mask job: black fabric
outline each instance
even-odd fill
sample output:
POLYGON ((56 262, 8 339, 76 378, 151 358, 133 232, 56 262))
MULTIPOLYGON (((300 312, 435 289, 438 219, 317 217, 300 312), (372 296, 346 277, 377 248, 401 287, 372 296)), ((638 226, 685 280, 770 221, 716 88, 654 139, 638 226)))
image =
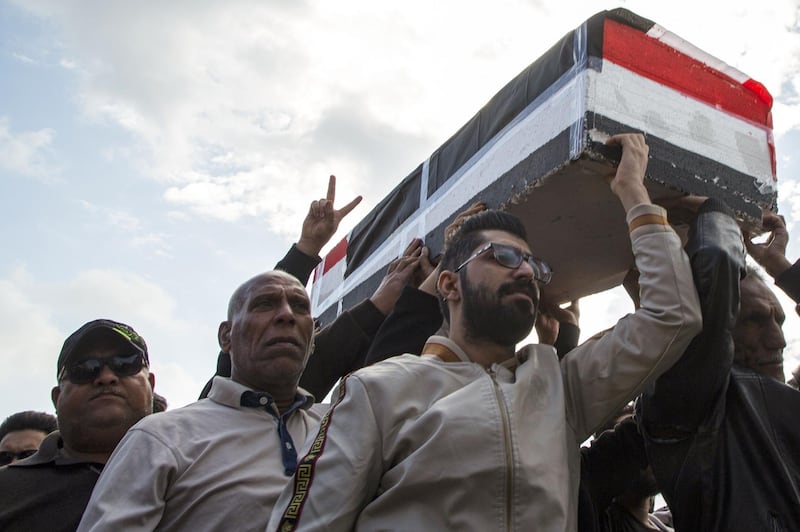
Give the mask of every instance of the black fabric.
POLYGON ((315 268, 323 260, 318 256, 312 257, 307 255, 298 249, 294 243, 285 256, 276 264, 275 269, 284 271, 297 278, 304 286, 307 285, 309 279, 315 268))
POLYGON ((639 477, 641 471, 647 468, 648 463, 643 439, 639 433, 636 421, 630 417, 617 424, 613 430, 605 431, 594 440, 590 446, 581 448, 581 484, 588 490, 593 504, 598 510, 598 514, 603 514, 611 504, 613 498, 625 491, 631 482, 639 477))
MULTIPOLYGON (((773 193, 763 193, 753 188, 753 177, 738 171, 724 164, 687 151, 654 135, 647 135, 646 139, 650 152, 647 169, 647 177, 661 184, 670 183, 669 188, 677 188, 685 192, 695 195, 718 198, 737 213, 743 214, 753 220, 761 220, 761 205, 775 207, 777 196, 773 193), (750 191, 746 200, 740 192, 744 190, 750 191)), ((594 113, 586 113, 587 130, 594 128, 612 135, 622 133, 631 132, 631 128, 600 114, 594 113)))
POLYGON ((580 328, 576 325, 562 321, 559 325, 559 331, 554 346, 556 350, 559 360, 563 358, 568 352, 578 345, 580 334, 580 328))
POLYGON ((344 276, 347 277, 378 249, 400 225, 419 209, 421 184, 422 165, 420 165, 362 219, 351 232, 347 245, 347 267, 344 276))
POLYGON ((62 460, 56 460, 57 446, 60 437, 57 432, 50 435, 48 445, 44 442, 38 453, 24 461, 0 468, 0 530, 7 532, 74 532, 77 528, 103 466, 95 463, 66 463, 62 460))
POLYGON ((703 313, 704 328, 677 363, 646 390, 637 405, 637 412, 648 455, 663 494, 671 509, 676 530, 688 531, 729 532, 763 530, 800 531, 800 416, 800 393, 786 385, 734 364, 731 332, 738 309, 740 277, 744 267, 744 254, 737 224, 730 214, 707 202, 692 227, 687 247, 703 313))
POLYGON ((615 511, 611 512, 611 521, 609 521, 609 511, 614 498, 624 492, 648 465, 643 439, 639 433, 637 425, 633 418, 629 417, 621 422, 612 430, 604 432, 593 441, 590 446, 581 448, 581 480, 579 488, 578 515, 578 532, 586 532, 616 530, 626 530, 614 528, 616 520, 615 511))
POLYGON ((436 297, 410 286, 405 286, 393 310, 380 327, 366 355, 365 366, 394 356, 406 353, 420 354, 428 338, 435 333, 441 327, 443 320, 438 301, 436 297))
POLYGON ((616 502, 611 504, 601 518, 602 522, 600 530, 604 532, 652 532, 653 529, 644 524, 635 517, 625 508, 616 502))
POLYGON ((322 329, 317 335, 315 341, 316 347, 309 359, 299 384, 319 401, 324 399, 339 379, 364 365, 364 360, 372 340, 385 317, 369 299, 365 299, 362 303, 343 313, 328 326, 322 329))

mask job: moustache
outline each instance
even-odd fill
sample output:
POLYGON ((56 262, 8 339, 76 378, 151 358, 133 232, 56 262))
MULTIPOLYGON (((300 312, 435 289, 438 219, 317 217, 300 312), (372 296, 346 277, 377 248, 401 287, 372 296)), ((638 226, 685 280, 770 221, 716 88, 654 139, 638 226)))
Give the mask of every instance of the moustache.
POLYGON ((103 387, 91 396, 91 400, 105 395, 111 395, 120 397, 125 399, 125 395, 115 388, 109 387, 103 387))
POLYGON ((534 304, 534 305, 538 305, 539 301, 539 292, 533 280, 525 280, 523 279, 502 285, 499 290, 499 295, 501 296, 518 293, 521 293, 530 297, 534 304))

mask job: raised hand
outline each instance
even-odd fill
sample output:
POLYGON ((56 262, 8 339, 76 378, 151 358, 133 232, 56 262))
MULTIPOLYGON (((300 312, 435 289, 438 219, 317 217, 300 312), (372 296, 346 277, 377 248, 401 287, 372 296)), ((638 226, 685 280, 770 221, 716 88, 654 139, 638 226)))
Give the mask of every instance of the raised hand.
POLYGON ((447 248, 450 241, 455 233, 464 221, 467 218, 477 213, 487 209, 487 205, 482 200, 474 203, 468 208, 457 215, 453 222, 446 227, 444 233, 444 247, 447 248))
POLYGON ((626 212, 638 204, 651 204, 648 192, 643 182, 648 162, 649 149, 642 134, 629 133, 616 135, 608 139, 606 144, 613 145, 620 145, 622 149, 622 157, 614 175, 609 177, 609 181, 612 192, 620 199, 626 212))
POLYGON ((744 241, 748 252, 752 258, 766 270, 768 274, 774 278, 790 268, 791 264, 785 255, 789 237, 783 217, 769 211, 765 211, 762 220, 762 227, 771 232, 766 241, 762 243, 753 243, 754 234, 746 235, 744 241))
POLYGON ((370 298, 373 304, 386 316, 391 312, 405 285, 413 282, 416 273, 419 267, 420 259, 424 248, 420 239, 415 238, 404 251, 403 255, 391 262, 388 267, 386 275, 375 292, 370 298))
POLYGON ((312 202, 302 226, 301 236, 297 244, 297 248, 306 255, 314 257, 318 255, 323 247, 334 235, 342 219, 354 209, 362 201, 362 196, 358 196, 339 210, 334 208, 336 181, 335 175, 330 175, 326 197, 312 202))
POLYGON ((561 308, 559 305, 551 303, 543 299, 536 318, 535 327, 539 341, 539 343, 551 345, 555 344, 560 328, 560 323, 570 323, 577 326, 579 322, 580 309, 579 308, 579 300, 574 300, 567 308, 561 308))

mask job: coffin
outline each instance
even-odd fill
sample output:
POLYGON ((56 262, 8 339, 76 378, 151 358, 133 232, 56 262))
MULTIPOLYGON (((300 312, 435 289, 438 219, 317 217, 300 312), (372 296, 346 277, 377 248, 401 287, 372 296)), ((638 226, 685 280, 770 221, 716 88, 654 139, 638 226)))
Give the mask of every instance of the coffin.
POLYGON ((643 132, 650 149, 646 183, 654 199, 688 193, 718 197, 732 207, 745 226, 758 227, 762 208, 775 209, 777 188, 771 114, 772 98, 764 86, 652 22, 622 8, 597 14, 568 34, 499 91, 476 115, 396 186, 325 258, 315 272, 311 298, 315 313, 323 324, 374 293, 390 261, 397 257, 413 237, 422 237, 435 256, 442 248, 444 228, 465 208, 479 199, 523 219, 534 254, 548 262, 555 272, 547 293, 558 301, 566 301, 617 286, 633 262, 623 210, 603 178, 612 172, 620 152, 602 144, 608 136, 623 132, 643 132))

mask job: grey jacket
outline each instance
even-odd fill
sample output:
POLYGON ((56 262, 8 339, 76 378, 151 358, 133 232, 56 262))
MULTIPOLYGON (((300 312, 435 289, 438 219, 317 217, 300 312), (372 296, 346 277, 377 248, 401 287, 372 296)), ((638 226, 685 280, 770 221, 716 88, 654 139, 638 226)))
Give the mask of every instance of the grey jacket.
MULTIPOLYGON (((677 236, 668 226, 650 223, 631 232, 633 250, 641 276, 641 309, 621 319, 614 329, 575 348, 559 362, 553 347, 533 344, 520 350, 514 358, 486 369, 468 360, 461 348, 445 338, 431 337, 421 357, 409 355, 392 358, 352 374, 341 385, 338 398, 301 450, 297 473, 277 501, 267 530, 524 530, 559 531, 575 529, 580 460, 578 444, 677 360, 701 325, 699 305, 688 262, 677 236)), ((628 217, 662 212, 654 206, 637 206, 628 217)))

